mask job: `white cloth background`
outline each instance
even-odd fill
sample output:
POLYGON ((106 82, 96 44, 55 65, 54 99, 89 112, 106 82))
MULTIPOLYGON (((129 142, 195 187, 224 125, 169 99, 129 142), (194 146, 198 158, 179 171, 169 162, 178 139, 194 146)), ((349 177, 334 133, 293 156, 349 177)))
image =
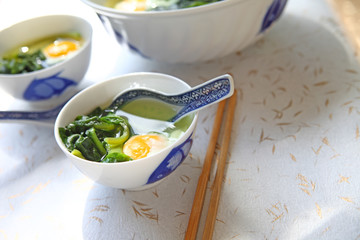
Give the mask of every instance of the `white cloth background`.
MULTIPOLYGON (((67 13, 87 18, 94 26, 93 53, 89 70, 84 80, 84 86, 103 80, 115 75, 138 71, 155 71, 174 75, 186 81, 193 86, 218 75, 229 72, 234 76, 238 93, 238 101, 227 165, 214 234, 216 240, 276 239, 280 240, 341 239, 360 239, 360 233, 360 147, 360 71, 357 60, 327 2, 322 0, 290 0, 281 19, 263 39, 247 49, 217 60, 192 65, 158 64, 133 55, 109 38, 94 12, 80 1, 66 0, 61 1, 47 0, 0 0, 0 28, 4 28, 17 21, 42 14, 67 13)), ((191 154, 178 169, 159 185, 146 191, 132 192, 108 188, 94 183, 79 172, 66 158, 56 145, 51 127, 13 123, 0 123, 0 239, 152 239, 157 240, 182 239, 185 233, 197 182, 211 132, 216 106, 200 113, 200 118, 191 154)), ((0 97, 0 108, 5 109, 19 109, 26 106, 2 93, 0 97)), ((212 173, 200 228, 201 233, 211 190, 212 173)))

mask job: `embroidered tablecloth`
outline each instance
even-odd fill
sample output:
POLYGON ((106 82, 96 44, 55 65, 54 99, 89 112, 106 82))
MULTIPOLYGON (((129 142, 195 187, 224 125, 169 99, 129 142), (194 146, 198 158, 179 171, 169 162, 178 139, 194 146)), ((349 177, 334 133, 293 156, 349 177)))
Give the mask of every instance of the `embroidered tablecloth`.
MULTIPOLYGON (((73 14, 87 19, 92 23, 94 30, 92 59, 84 81, 84 86, 121 74, 139 71, 151 71, 171 74, 184 80, 193 86, 224 73, 231 73, 234 77, 238 94, 238 99, 220 202, 214 232, 214 240, 275 239, 279 240, 342 239, 360 239, 360 70, 354 49, 345 36, 344 31, 329 3, 324 0, 290 0, 280 21, 273 26, 265 37, 246 49, 232 54, 224 58, 197 64, 164 64, 152 62, 135 55, 115 43, 105 31, 94 11, 80 1, 66 0, 61 1, 47 0, 0 0, 0 28, 4 28, 15 22, 39 15, 60 13, 73 14)), ((145 239, 158 240, 183 239, 186 230, 198 179, 211 133, 216 107, 212 106, 205 111, 201 111, 194 143, 189 156, 179 168, 160 184, 149 190, 134 192, 104 187, 93 182, 78 171, 58 148, 54 139, 52 126, 18 123, 0 123, 0 239, 145 239)), ((1 92, 0 99, 0 109, 20 109, 27 106, 1 92)), ((200 239, 204 224, 214 173, 212 171, 198 235, 200 239)))

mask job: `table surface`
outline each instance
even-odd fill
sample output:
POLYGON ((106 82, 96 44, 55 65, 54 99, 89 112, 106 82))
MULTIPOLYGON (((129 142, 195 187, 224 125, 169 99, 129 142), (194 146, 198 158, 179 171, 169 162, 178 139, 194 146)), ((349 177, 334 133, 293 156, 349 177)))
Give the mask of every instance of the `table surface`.
MULTIPOLYGON (((246 49, 232 54, 224 58, 198 64, 162 64, 149 61, 134 55, 114 42, 105 31, 95 13, 80 1, 68 0, 0 0, 0 30, 15 22, 39 15, 61 13, 74 14, 85 18, 91 22, 94 29, 92 59, 83 83, 89 85, 120 74, 141 71, 152 71, 175 75, 194 86, 218 75, 228 72, 234 76, 238 93, 238 99, 224 180, 214 232, 214 240, 281 239, 360 239, 360 152, 360 69, 354 49, 348 41, 329 3, 325 0, 290 0, 281 19, 268 33, 265 37, 246 49)), ((191 154, 178 169, 160 184, 151 189, 135 192, 109 188, 96 184, 79 172, 59 149, 55 142, 51 126, 17 123, 0 123, 0 239, 153 239, 158 240, 183 239, 187 226, 198 178, 201 172, 203 160, 210 137, 216 106, 212 106, 208 110, 199 112, 200 117, 191 154)), ((22 104, 2 92, 0 96, 0 109, 21 108, 22 104)), ((212 171, 199 230, 199 239, 203 229, 214 173, 212 171)))

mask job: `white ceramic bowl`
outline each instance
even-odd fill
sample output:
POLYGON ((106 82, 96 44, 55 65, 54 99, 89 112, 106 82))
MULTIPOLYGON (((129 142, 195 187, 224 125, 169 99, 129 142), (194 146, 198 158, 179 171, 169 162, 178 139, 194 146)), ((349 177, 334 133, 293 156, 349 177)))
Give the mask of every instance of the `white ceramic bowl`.
POLYGON ((286 4, 287 0, 225 0, 201 6, 177 10, 150 12, 125 12, 102 6, 106 0, 81 0, 86 4, 93 8, 96 12, 107 30, 117 39, 119 43, 127 45, 133 51, 147 58, 162 62, 177 63, 188 63, 209 60, 225 56, 236 51, 244 48, 258 39, 263 36, 266 31, 278 18, 281 14, 286 4))
POLYGON ((0 32, 0 56, 9 51, 23 44, 27 44, 50 36, 75 31, 80 33, 85 41, 81 48, 71 57, 55 65, 34 72, 15 74, 0 74, 0 87, 15 98, 39 105, 54 105, 62 103, 76 93, 76 87, 83 78, 88 68, 91 54, 92 27, 88 22, 81 18, 75 16, 65 15, 48 15, 27 20, 13 25, 5 29, 0 32))
POLYGON ((85 175, 103 185, 123 189, 139 190, 149 188, 163 179, 176 169, 183 161, 189 152, 193 142, 194 132, 198 117, 195 113, 192 123, 183 136, 178 139, 175 143, 167 147, 161 151, 151 156, 145 158, 127 162, 115 163, 101 163, 82 159, 71 154, 67 149, 60 138, 58 129, 65 126, 74 120, 77 115, 85 115, 92 111, 97 106, 105 107, 109 105, 112 99, 120 92, 130 88, 139 87, 152 89, 171 94, 180 93, 190 88, 190 86, 180 79, 168 75, 157 73, 132 73, 107 80, 93 85, 83 90, 76 95, 63 107, 56 120, 54 128, 54 132, 57 143, 61 149, 77 168, 85 175))

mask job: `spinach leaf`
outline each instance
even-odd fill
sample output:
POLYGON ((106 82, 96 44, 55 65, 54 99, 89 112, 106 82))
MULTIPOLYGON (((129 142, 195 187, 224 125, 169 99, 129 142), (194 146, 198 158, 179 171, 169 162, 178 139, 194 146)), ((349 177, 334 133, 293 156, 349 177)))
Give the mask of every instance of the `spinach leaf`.
POLYGON ((127 120, 123 118, 100 108, 97 108, 87 115, 77 116, 74 121, 70 123, 66 126, 58 129, 60 137, 68 150, 73 154, 77 156, 88 160, 100 162, 120 162, 133 160, 131 158, 122 152, 123 143, 128 140, 133 134, 132 129, 127 120))
POLYGON ((5 57, 2 59, 0 59, 0 73, 3 74, 15 74, 31 72, 42 69, 46 66, 44 60, 45 62, 46 58, 42 51, 39 50, 33 53, 20 53, 13 57, 5 57))
POLYGON ((109 152, 102 161, 103 162, 109 163, 120 162, 130 161, 131 159, 128 155, 124 154, 122 150, 122 145, 118 147, 110 150, 109 152))
POLYGON ((96 161, 100 161, 102 157, 97 148, 95 143, 90 139, 92 138, 80 136, 75 143, 75 149, 79 150, 84 157, 89 160, 96 161))
POLYGON ((186 8, 194 7, 203 5, 215 2, 222 1, 224 0, 177 0, 152 0, 150 6, 147 10, 148 11, 153 11, 172 10, 186 8))
POLYGON ((181 8, 186 8, 199 6, 215 2, 220 1, 222 0, 200 0, 196 1, 192 0, 180 0, 178 3, 178 7, 181 8))

